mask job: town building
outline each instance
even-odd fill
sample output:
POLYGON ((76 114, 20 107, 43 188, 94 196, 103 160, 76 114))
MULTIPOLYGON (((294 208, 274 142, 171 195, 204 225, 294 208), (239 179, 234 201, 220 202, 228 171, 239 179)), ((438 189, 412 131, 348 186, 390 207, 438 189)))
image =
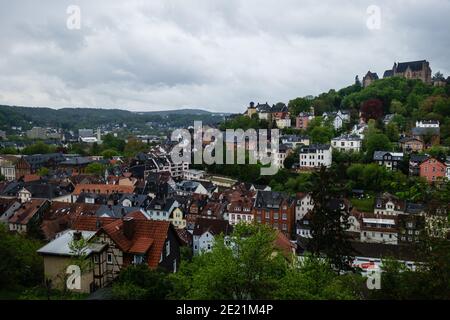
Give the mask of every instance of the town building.
POLYGON ((424 60, 416 61, 394 63, 393 68, 384 72, 383 78, 396 77, 402 77, 408 79, 416 79, 420 80, 425 83, 430 84, 432 81, 431 76, 432 72, 428 61, 424 60))
POLYGON ((382 151, 375 151, 373 156, 373 160, 381 166, 385 166, 388 170, 392 170, 394 171, 399 170, 400 166, 403 161, 404 157, 403 153, 396 152, 382 151))
POLYGON ((439 145, 440 143, 440 128, 438 127, 416 127, 412 129, 412 136, 417 139, 423 141, 425 146, 439 145))
POLYGON ((322 116, 324 121, 331 121, 332 124, 335 130, 338 130, 342 128, 344 124, 350 121, 350 112, 345 110, 340 110, 336 112, 324 112, 322 116))
POLYGON ((400 147, 401 147, 404 153, 419 152, 421 152, 424 148, 424 144, 422 140, 417 138, 411 137, 404 137, 399 140, 400 147))
POLYGON ((442 162, 433 157, 432 157, 425 160, 420 164, 419 169, 420 174, 419 175, 424 178, 430 183, 441 181, 446 177, 446 172, 447 168, 445 164, 445 163, 442 162))
POLYGON ((74 289, 74 291, 89 293, 106 286, 114 280, 122 269, 130 265, 146 264, 151 268, 161 267, 171 272, 177 272, 180 261, 180 247, 181 241, 172 225, 166 221, 158 221, 148 220, 139 212, 130 214, 122 219, 107 219, 89 216, 82 216, 77 219, 72 227, 73 228, 38 250, 44 259, 44 269, 47 276, 54 281, 55 286, 66 285, 62 280, 61 273, 66 271, 67 264, 74 255, 70 245, 73 241, 83 238, 87 241, 86 252, 86 257, 91 263, 91 268, 82 274, 81 289, 74 289))
POLYGON ((299 165, 299 169, 316 169, 322 167, 320 166, 330 167, 332 163, 332 150, 330 145, 320 145, 316 144, 314 145, 301 147, 300 151, 299 160, 300 160, 299 165))
POLYGON ((295 149, 299 146, 306 145, 304 146, 309 146, 310 144, 310 139, 308 136, 302 135, 282 135, 280 139, 281 143, 289 146, 290 148, 295 149))
POLYGON ((245 197, 241 198, 236 200, 232 200, 227 206, 228 222, 229 220, 230 225, 235 225, 241 222, 250 223, 254 221, 254 214, 252 210, 253 208, 253 199, 245 197))
POLYGON ((33 128, 27 131, 26 134, 29 139, 42 139, 42 140, 47 138, 47 130, 46 128, 38 127, 33 127, 33 128))
POLYGON ((285 193, 269 191, 258 191, 256 195, 253 210, 253 214, 256 218, 256 222, 272 226, 274 228, 281 231, 290 237, 294 231, 295 221, 295 200, 285 193))
POLYGON ((410 155, 409 166, 409 176, 419 176, 420 174, 420 164, 424 161, 429 158, 429 155, 423 154, 418 154, 414 153, 410 155))
POLYGON ((363 83, 362 81, 363 87, 367 87, 368 86, 373 82, 376 80, 380 79, 379 78, 377 74, 378 73, 374 73, 369 70, 365 76, 363 78, 363 83))
POLYGON ((439 128, 440 126, 440 122, 437 120, 423 120, 419 121, 416 121, 416 127, 425 128, 439 128))
POLYGON ((396 217, 391 217, 387 218, 383 217, 379 217, 368 213, 364 213, 361 219, 361 235, 360 242, 381 243, 394 245, 398 244, 398 234, 397 221, 396 217))
POLYGON ((405 212, 406 206, 405 201, 401 200, 397 197, 389 193, 384 193, 376 196, 375 203, 374 214, 378 216, 396 216, 405 212))
POLYGON ((30 229, 37 233, 40 228, 40 224, 44 213, 48 207, 50 203, 46 200, 42 199, 33 199, 29 201, 21 204, 21 205, 8 220, 9 230, 13 232, 24 233, 28 233, 30 229))
POLYGON ((0 174, 5 177, 6 182, 7 181, 14 181, 16 178, 16 164, 19 159, 19 157, 11 155, 1 155, 0 158, 0 174))
POLYGON ((193 252, 195 256, 202 253, 211 251, 214 244, 215 238, 221 234, 227 236, 232 232, 232 228, 227 221, 223 220, 214 220, 198 218, 195 223, 193 231, 193 252))
POLYGON ((310 194, 306 193, 297 193, 296 198, 295 214, 295 218, 296 222, 302 220, 305 215, 314 208, 314 206, 310 194))
POLYGON ((358 136, 356 135, 352 135, 344 134, 331 140, 331 144, 332 148, 342 152, 360 152, 362 143, 362 139, 358 136))
POLYGON ((283 113, 275 120, 277 128, 282 129, 291 127, 292 123, 289 113, 283 113))
POLYGON ((307 129, 309 124, 314 118, 314 114, 311 112, 301 112, 297 115, 296 120, 296 129, 302 130, 306 130, 307 129))

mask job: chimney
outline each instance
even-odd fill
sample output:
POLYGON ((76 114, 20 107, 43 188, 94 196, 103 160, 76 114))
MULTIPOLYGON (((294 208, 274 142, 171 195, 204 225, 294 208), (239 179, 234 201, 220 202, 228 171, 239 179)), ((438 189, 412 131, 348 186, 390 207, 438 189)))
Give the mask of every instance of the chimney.
POLYGON ((74 241, 78 241, 81 240, 82 236, 82 235, 81 231, 74 231, 73 234, 73 239, 74 241))
POLYGON ((135 230, 135 222, 133 218, 132 217, 128 217, 123 219, 123 232, 126 238, 131 240, 133 238, 135 230))

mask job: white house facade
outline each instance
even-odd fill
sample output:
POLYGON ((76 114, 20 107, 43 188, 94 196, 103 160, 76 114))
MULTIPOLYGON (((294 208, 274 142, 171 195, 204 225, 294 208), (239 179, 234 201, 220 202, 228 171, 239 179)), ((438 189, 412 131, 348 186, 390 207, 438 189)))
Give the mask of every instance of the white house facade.
POLYGON ((319 168, 322 166, 329 168, 332 163, 332 149, 330 145, 312 145, 310 146, 306 146, 301 148, 299 158, 299 165, 300 169, 308 169, 319 168))

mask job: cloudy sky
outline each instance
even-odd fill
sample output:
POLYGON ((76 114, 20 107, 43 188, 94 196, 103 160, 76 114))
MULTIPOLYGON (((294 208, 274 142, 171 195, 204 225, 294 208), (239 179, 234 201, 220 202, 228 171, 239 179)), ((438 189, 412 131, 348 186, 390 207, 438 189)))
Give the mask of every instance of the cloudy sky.
POLYGON ((369 69, 381 75, 385 69, 391 68, 394 62, 426 59, 430 61, 433 72, 440 70, 447 77, 450 73, 449 51, 450 47, 450 1, 446 0, 372 0, 368 1, 324 0, 319 1, 299 0, 96 0, 39 0, 0 0, 0 104, 33 106, 121 108, 131 110, 165 110, 183 107, 232 112, 242 111, 249 101, 274 103, 346 86, 352 83, 356 74, 363 76, 369 69), (381 11, 380 29, 367 28, 367 21, 372 16, 366 12, 370 5, 377 5, 381 11), (66 12, 70 5, 77 5, 81 11, 80 29, 73 29, 74 16, 66 12))

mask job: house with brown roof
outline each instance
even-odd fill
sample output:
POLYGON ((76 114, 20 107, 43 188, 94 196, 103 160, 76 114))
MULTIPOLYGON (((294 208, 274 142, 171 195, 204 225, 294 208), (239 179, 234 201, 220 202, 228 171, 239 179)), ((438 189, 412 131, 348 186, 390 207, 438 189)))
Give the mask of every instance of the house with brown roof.
POLYGON ((114 278, 121 269, 129 265, 145 263, 152 268, 162 267, 170 271, 176 271, 179 265, 180 259, 179 249, 181 242, 173 226, 167 221, 160 221, 148 220, 141 212, 131 213, 121 219, 83 216, 78 218, 72 228, 76 230, 90 230, 96 231, 96 241, 103 243, 107 243, 109 247, 107 254, 107 263, 111 274, 110 277, 114 278))
POLYGON ((90 194, 106 196, 117 194, 129 194, 133 193, 135 188, 134 186, 124 185, 102 184, 77 184, 72 194, 72 202, 76 202, 80 195, 85 194, 90 194))
POLYGON ((197 218, 195 224, 193 231, 193 252, 195 256, 203 252, 207 252, 211 251, 215 241, 215 237, 221 234, 225 236, 229 235, 232 231, 232 226, 229 225, 228 221, 222 220, 214 220, 202 218, 197 218))
POLYGON ((405 153, 416 152, 421 152, 424 148, 424 144, 422 140, 414 137, 405 137, 399 140, 399 142, 400 146, 405 153))
POLYGON ((36 228, 40 228, 40 224, 45 211, 49 205, 49 201, 42 199, 33 199, 29 201, 21 204, 21 205, 8 220, 9 230, 14 232, 23 233, 27 233, 32 225, 36 225, 36 228))
POLYGON ((92 292, 111 283, 118 275, 122 269, 130 265, 146 264, 151 268, 163 268, 169 271, 177 272, 180 261, 180 247, 184 242, 169 222, 148 220, 139 212, 129 214, 122 219, 109 218, 90 216, 79 216, 72 226, 72 230, 68 230, 45 246, 37 251, 43 256, 46 276, 53 280, 55 285, 65 285, 60 281, 62 271, 63 275, 75 254, 71 248, 71 242, 82 237, 86 239, 87 245, 83 250, 85 258, 90 262, 89 267, 82 272, 79 288, 69 288, 69 290, 80 292, 92 292))
POLYGON ((235 200, 230 202, 227 206, 227 210, 228 220, 231 225, 239 224, 237 223, 241 222, 250 223, 254 221, 254 213, 252 212, 254 199, 245 197, 240 198, 242 199, 235 200))
POLYGON ((37 251, 43 258, 45 277, 50 281, 52 288, 63 290, 67 289, 74 292, 83 293, 90 293, 108 284, 107 271, 106 252, 108 245, 91 241, 95 238, 96 231, 82 231, 68 230, 58 237, 41 248, 37 251), (73 244, 83 239, 87 242, 86 246, 75 249, 73 244), (73 274, 79 270, 79 278, 73 274), (78 259, 84 261, 79 263, 78 259))
POLYGON ((81 216, 95 216, 100 206, 95 204, 75 203, 69 203, 53 201, 43 215, 41 226, 42 232, 46 240, 51 240, 53 239, 68 229, 71 229, 76 220, 81 216))

